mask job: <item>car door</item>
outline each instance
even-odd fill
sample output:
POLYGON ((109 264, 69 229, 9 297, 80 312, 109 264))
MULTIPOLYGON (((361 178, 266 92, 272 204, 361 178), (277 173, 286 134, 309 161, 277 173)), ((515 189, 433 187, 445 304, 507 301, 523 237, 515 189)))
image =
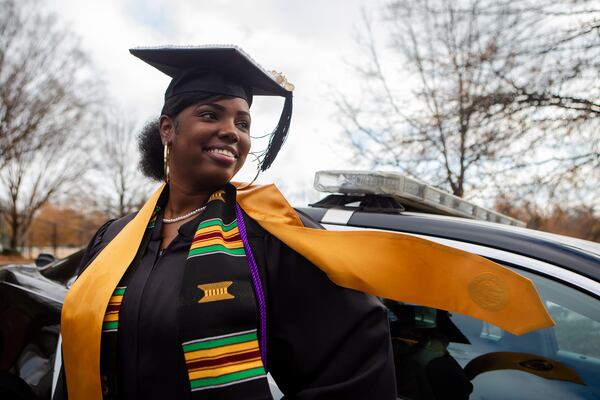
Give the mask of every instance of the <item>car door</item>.
POLYGON ((395 352, 399 398, 420 399, 463 398, 476 399, 600 399, 600 285, 596 282, 553 265, 504 251, 450 240, 423 237, 437 242, 481 255, 500 263, 531 279, 556 324, 553 328, 535 331, 521 336, 516 336, 488 323, 468 316, 384 300, 388 307, 395 352))

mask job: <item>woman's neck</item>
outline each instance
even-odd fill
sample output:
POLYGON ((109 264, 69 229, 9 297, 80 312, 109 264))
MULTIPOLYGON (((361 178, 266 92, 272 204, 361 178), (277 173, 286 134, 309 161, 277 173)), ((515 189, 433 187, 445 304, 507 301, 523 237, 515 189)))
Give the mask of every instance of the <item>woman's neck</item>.
POLYGON ((169 197, 165 208, 164 215, 165 218, 174 218, 183 215, 203 206, 207 203, 210 196, 217 189, 191 189, 183 185, 178 184, 174 182, 169 182, 169 197))

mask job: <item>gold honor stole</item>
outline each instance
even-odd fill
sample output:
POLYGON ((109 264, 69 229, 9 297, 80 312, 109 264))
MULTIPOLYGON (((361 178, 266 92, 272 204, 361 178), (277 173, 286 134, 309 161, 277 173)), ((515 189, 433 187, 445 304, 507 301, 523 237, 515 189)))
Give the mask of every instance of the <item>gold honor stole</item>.
MULTIPOLYGON (((365 292, 377 296, 463 314, 486 321, 517 335, 553 326, 553 322, 543 305, 532 282, 528 279, 502 266, 476 255, 405 234, 376 231, 328 231, 304 227, 293 209, 274 185, 264 185, 238 189, 237 200, 243 210, 266 230, 325 272, 332 281, 340 286, 365 292)), ((150 198, 138 213, 97 256, 72 286, 65 299, 62 311, 63 358, 69 399, 102 400, 100 378, 100 341, 104 316, 116 286, 133 260, 159 197, 164 187, 164 183, 150 198)))

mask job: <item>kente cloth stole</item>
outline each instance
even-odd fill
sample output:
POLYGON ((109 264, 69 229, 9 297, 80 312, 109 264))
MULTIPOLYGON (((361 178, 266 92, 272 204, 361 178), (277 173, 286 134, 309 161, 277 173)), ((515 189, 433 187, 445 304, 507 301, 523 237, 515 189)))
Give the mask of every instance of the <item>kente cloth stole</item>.
POLYGON ((146 248, 160 211, 160 207, 156 206, 153 212, 143 237, 140 247, 137 252, 136 256, 110 297, 102 323, 100 370, 100 380, 102 392, 102 398, 105 400, 117 400, 119 397, 119 391, 117 385, 117 371, 118 367, 117 354, 117 336, 119 324, 119 311, 130 279, 131 273, 139 264, 141 256, 146 248))
MULTIPOLYGON (((179 333, 191 391, 190 399, 212 399, 271 398, 264 362, 266 358, 266 316, 263 291, 257 267, 245 238, 245 227, 240 209, 236 204, 236 188, 229 184, 211 196, 198 225, 188 253, 180 295, 179 316, 179 333)), ((103 355, 116 353, 116 334, 118 330, 118 308, 126 291, 128 276, 127 272, 113 293, 104 318, 102 340, 103 355), (105 346, 115 346, 108 352, 105 346)), ((101 361, 101 370, 116 370, 116 358, 111 357, 101 361)), ((111 398, 111 385, 105 386, 106 378, 102 372, 104 398, 111 398)))

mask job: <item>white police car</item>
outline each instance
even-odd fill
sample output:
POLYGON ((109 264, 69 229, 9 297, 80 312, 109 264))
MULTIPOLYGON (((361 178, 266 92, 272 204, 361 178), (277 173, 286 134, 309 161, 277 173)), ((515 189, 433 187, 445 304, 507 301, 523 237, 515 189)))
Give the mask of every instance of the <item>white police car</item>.
POLYGON ((524 228, 522 222, 477 206, 457 197, 400 174, 352 171, 322 171, 315 176, 315 189, 333 194, 310 206, 297 209, 330 230, 372 229, 406 233, 480 255, 512 269, 532 280, 556 325, 552 328, 515 336, 481 320, 415 305, 407 305, 385 300, 388 307, 396 360, 398 394, 400 398, 415 399, 469 398, 478 399, 600 399, 600 244, 524 228))

